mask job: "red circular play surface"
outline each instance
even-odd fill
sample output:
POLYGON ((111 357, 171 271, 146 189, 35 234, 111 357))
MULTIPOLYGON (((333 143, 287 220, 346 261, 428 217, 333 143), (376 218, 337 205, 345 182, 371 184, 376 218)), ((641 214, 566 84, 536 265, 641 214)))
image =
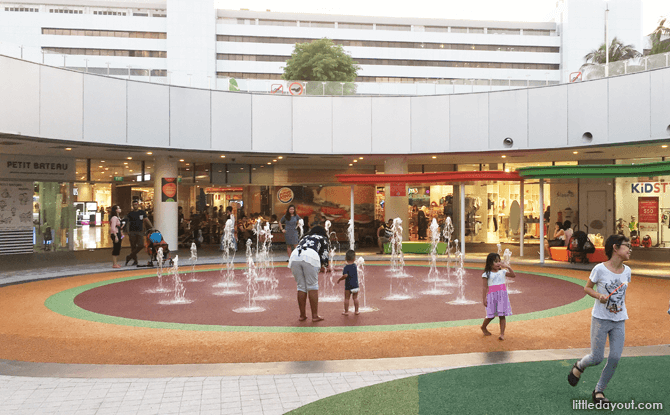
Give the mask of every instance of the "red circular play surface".
MULTIPOLYGON (((154 293, 159 283, 156 277, 134 279, 105 285, 85 291, 77 296, 74 301, 77 306, 96 313, 112 316, 170 323, 234 326, 279 326, 296 327, 317 325, 310 320, 299 322, 295 282, 288 267, 274 268, 274 274, 279 283, 276 292, 279 299, 256 301, 256 305, 265 308, 262 312, 242 313, 233 310, 249 306, 249 294, 219 295, 225 288, 213 287, 224 280, 219 271, 197 272, 193 275, 202 281, 190 282, 191 274, 180 274, 185 286, 185 297, 191 304, 160 304, 174 297, 174 293, 154 293)), ((360 307, 365 305, 376 310, 354 316, 352 300, 349 316, 342 316, 344 281, 331 289, 325 279, 332 274, 319 274, 320 297, 338 297, 336 302, 319 301, 319 314, 325 318, 318 326, 346 326, 411 324, 483 318, 485 314, 482 298, 482 270, 466 270, 464 297, 479 303, 471 305, 452 305, 447 303, 457 299, 458 287, 445 287, 438 283, 437 289, 449 289, 450 294, 434 295, 424 294, 437 286, 432 282, 426 282, 430 268, 421 266, 405 266, 409 278, 392 278, 393 273, 388 266, 367 266, 365 270, 365 290, 359 294, 360 307), (401 300, 388 300, 390 294, 409 294, 412 298, 401 300)), ((507 287, 511 292, 520 291, 509 295, 513 311, 516 315, 553 308, 579 300, 584 296, 583 288, 577 284, 555 278, 517 272, 517 278, 507 287)), ((241 284, 233 290, 246 291, 246 277, 243 270, 237 269, 234 280, 241 284)), ((163 276, 164 287, 173 287, 173 276, 163 276)), ((446 268, 439 267, 440 277, 446 279, 446 268)), ((332 276, 334 282, 340 276, 341 270, 332 276)), ((259 284, 259 294, 263 294, 263 284, 259 284)), ((451 275, 452 282, 456 282, 456 277, 451 275)))

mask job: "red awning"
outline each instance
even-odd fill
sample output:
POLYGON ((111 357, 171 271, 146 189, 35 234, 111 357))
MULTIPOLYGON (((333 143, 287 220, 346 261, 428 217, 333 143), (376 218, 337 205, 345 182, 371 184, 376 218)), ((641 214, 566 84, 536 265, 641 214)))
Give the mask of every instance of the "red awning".
POLYGON ((458 171, 455 172, 419 173, 397 174, 340 174, 335 176, 340 183, 347 184, 384 184, 388 183, 401 184, 434 184, 455 183, 485 181, 521 181, 524 179, 516 172, 488 171, 458 171))

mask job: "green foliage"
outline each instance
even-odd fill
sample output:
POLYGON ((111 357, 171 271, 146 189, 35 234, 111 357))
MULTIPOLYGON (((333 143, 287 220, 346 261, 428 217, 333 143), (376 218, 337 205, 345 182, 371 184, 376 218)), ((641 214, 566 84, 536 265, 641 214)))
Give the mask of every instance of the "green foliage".
POLYGON ((660 18, 658 26, 649 36, 652 44, 649 55, 652 55, 670 52, 670 28, 665 26, 667 18, 660 18))
MULTIPOLYGON (((292 54, 285 67, 282 79, 287 80, 312 81, 318 81, 353 82, 357 75, 359 68, 350 56, 343 49, 341 45, 335 45, 330 39, 324 38, 308 43, 297 43, 292 54)), ((318 85, 320 90, 320 94, 323 93, 323 85, 318 85)), ((308 83, 308 94, 311 87, 308 83)))
MULTIPOLYGON (((641 53, 634 49, 634 45, 625 45, 616 37, 614 37, 609 48, 609 63, 635 58, 641 56, 641 53)), ((605 64, 606 62, 605 54, 606 54, 604 42, 599 48, 590 52, 586 55, 584 57, 586 64, 584 65, 593 64, 605 64)))
POLYGON ((237 82, 234 78, 230 78, 232 79, 229 79, 229 90, 232 91, 238 91, 240 90, 237 82))

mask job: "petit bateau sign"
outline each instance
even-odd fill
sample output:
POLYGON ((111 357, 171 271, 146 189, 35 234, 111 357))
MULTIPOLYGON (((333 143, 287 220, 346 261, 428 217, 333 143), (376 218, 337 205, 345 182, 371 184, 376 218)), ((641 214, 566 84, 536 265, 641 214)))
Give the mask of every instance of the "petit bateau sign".
POLYGON ((67 182, 76 180, 76 172, 75 159, 66 157, 33 156, 23 155, 0 155, 0 178, 5 179, 27 180, 50 181, 63 181, 67 182))

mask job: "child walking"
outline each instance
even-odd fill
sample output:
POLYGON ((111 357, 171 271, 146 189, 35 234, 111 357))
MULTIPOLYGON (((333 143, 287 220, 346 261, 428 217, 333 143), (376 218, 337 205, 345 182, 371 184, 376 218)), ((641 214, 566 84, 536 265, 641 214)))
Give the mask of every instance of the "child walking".
POLYGON ((493 334, 487 330, 487 327, 497 314, 500 322, 500 333, 499 340, 504 340, 504 334, 506 326, 506 316, 512 315, 512 311, 505 283, 506 276, 513 278, 516 276, 513 270, 508 266, 502 264, 500 257, 497 253, 490 253, 487 257, 484 273, 482 274, 483 282, 483 303, 486 309, 486 317, 483 322, 481 329, 486 337, 493 334))
POLYGON ((347 264, 344 268, 342 277, 337 281, 338 285, 340 281, 345 280, 345 289, 344 310, 343 315, 349 315, 349 301, 352 295, 355 309, 355 314, 359 316, 359 304, 358 297, 359 287, 357 269, 355 262, 356 255, 354 250, 348 250, 345 255, 345 260, 347 264))

